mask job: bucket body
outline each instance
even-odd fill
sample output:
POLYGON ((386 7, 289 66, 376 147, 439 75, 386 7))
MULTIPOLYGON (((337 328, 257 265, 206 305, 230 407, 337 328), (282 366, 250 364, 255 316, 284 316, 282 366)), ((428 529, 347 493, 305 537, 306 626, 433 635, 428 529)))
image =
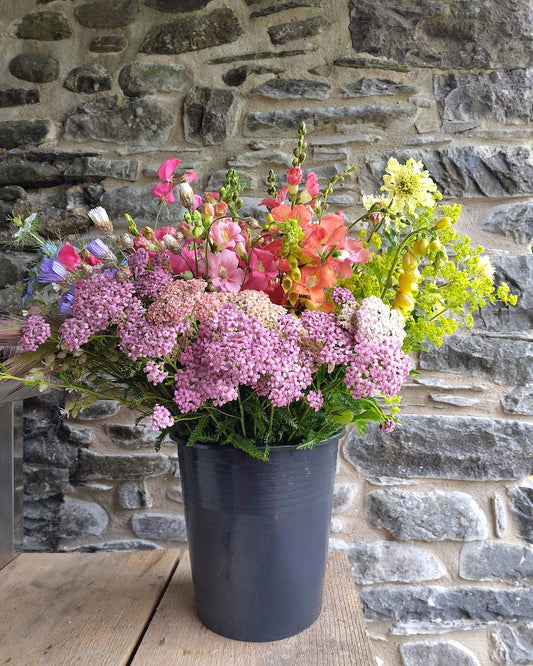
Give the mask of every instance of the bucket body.
POLYGON ((211 630, 226 637, 244 641, 272 641, 295 635, 312 624, 320 614, 327 556, 337 453, 341 433, 309 450, 298 450, 293 446, 271 447, 269 462, 259 461, 233 447, 199 443, 189 447, 178 440, 178 448, 193 581, 198 618, 211 630))

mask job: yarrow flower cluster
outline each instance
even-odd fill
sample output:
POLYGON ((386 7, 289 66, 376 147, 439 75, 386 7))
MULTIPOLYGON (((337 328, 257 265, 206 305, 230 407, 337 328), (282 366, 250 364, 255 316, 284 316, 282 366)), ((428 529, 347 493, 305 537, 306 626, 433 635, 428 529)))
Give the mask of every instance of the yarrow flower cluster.
MULTIPOLYGON (((186 211, 174 226, 139 228, 128 214, 128 233, 115 234, 107 212, 101 206, 88 212, 97 235, 65 242, 40 237, 38 215, 14 219, 16 245, 37 244, 40 262, 31 270, 24 297, 27 318, 0 321, 0 342, 12 346, 16 338, 21 351, 1 367, 0 379, 64 387, 81 396, 70 403, 77 408, 100 398, 113 398, 149 417, 152 428, 160 431, 159 442, 169 431, 193 441, 215 441, 236 446, 260 458, 267 458, 269 446, 287 444, 312 446, 353 421, 362 433, 372 420, 387 434, 396 424, 398 394, 410 371, 409 351, 440 340, 459 325, 469 325, 468 316, 461 320, 466 305, 471 310, 494 298, 490 262, 453 230, 460 209, 455 205, 438 207, 439 192, 421 162, 389 160, 380 195, 364 197, 364 214, 350 224, 342 211, 329 212, 328 197, 336 183, 343 181, 353 169, 336 176, 322 188, 314 172, 303 173, 305 127, 301 125, 295 157, 279 190, 274 173, 269 175, 268 197, 258 203, 264 221, 241 216, 243 186, 233 169, 218 192, 194 193, 195 172, 179 173, 180 159, 168 158, 158 169, 159 181, 151 190, 160 208, 178 199, 186 211)), ((515 299, 504 284, 496 294, 508 304, 515 299)))

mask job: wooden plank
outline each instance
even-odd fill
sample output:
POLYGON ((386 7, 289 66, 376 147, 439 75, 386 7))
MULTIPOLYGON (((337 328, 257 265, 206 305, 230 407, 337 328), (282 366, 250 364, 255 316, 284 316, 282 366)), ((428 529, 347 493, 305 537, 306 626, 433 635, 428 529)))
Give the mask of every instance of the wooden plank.
POLYGON ((163 593, 179 559, 179 550, 155 551, 51 554, 33 553, 22 554, 0 572, 0 664, 23 666, 46 664, 54 666, 119 666, 128 664, 135 647, 163 593))
POLYGON ((240 642, 220 637, 204 627, 196 617, 188 553, 183 557, 139 648, 130 666, 160 666, 164 664, 178 664, 210 666, 270 666, 280 664, 295 666, 377 666, 365 628, 365 624, 354 581, 351 575, 346 554, 342 552, 334 552, 329 555, 322 616, 310 627, 296 636, 279 641, 267 643, 240 642))

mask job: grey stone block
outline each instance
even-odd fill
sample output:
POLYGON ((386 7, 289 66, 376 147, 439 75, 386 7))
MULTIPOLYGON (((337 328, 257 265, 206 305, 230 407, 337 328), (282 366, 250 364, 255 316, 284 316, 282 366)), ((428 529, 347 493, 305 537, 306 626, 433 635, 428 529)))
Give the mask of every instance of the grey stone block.
POLYGON ((185 521, 184 517, 180 515, 168 514, 145 513, 132 516, 132 525, 135 535, 141 538, 180 541, 187 542, 187 535, 185 521))
POLYGON ((48 83, 57 80, 60 70, 60 64, 58 59, 53 56, 41 53, 31 52, 20 54, 14 57, 9 63, 9 70, 12 75, 22 80, 37 83, 48 83))
POLYGON ((533 588, 516 588, 511 590, 474 586, 437 586, 397 584, 398 585, 374 585, 363 588, 359 593, 365 617, 368 621, 377 620, 440 622, 468 620, 483 623, 497 621, 512 622, 516 621, 527 622, 533 621, 533 588))
POLYGON ((96 64, 88 64, 72 69, 67 76, 64 82, 64 87, 73 92, 80 93, 91 94, 110 90, 112 86, 110 74, 103 66, 96 64))
POLYGON ((42 41, 56 41, 68 38, 72 36, 72 31, 68 22, 65 16, 59 12, 49 11, 44 11, 40 12, 34 12, 24 15, 17 29, 16 36, 20 39, 28 39, 42 41))
POLYGON ((168 457, 161 454, 99 454, 84 448, 81 448, 79 454, 78 466, 75 475, 78 480, 82 481, 100 479, 140 480, 146 478, 163 475, 169 471, 170 465, 168 457))
POLYGON ((315 16, 308 19, 297 21, 292 21, 268 27, 268 32, 272 43, 276 45, 281 45, 291 43, 295 40, 308 38, 321 33, 332 25, 330 21, 323 16, 315 16))
MULTIPOLYGON (((52 130, 52 124, 50 120, 46 119, 40 119, 38 120, 8 120, 0 122, 0 146, 5 149, 10 149, 29 144, 41 144, 48 137, 52 130)), ((11 184, 11 181, 5 181, 2 183, 11 184)))
POLYGON ((443 571, 440 565, 433 555, 421 548, 406 544, 401 544, 388 541, 370 541, 353 544, 347 551, 353 577, 356 582, 364 585, 387 582, 397 582, 410 583, 436 579, 442 576, 443 571))
POLYGON ((382 95, 411 94, 421 91, 420 87, 400 83, 387 79, 379 79, 368 77, 364 77, 344 87, 343 92, 346 97, 356 97, 382 95))
POLYGON ((445 339, 442 345, 427 352, 421 352, 419 363, 421 369, 481 376, 500 384, 515 385, 525 385, 533 382, 533 343, 526 339, 516 339, 478 334, 473 334, 465 337, 451 336, 445 339), (520 359, 520 362, 512 362, 512 359, 520 359))
POLYGON ((357 489, 356 485, 352 483, 336 483, 334 489, 332 512, 334 514, 339 514, 348 510, 353 503, 357 489))
POLYGON ((529 94, 523 92, 533 90, 533 70, 515 69, 508 71, 498 71, 478 73, 458 72, 434 76, 434 89, 439 111, 443 120, 452 121, 477 120, 496 120, 502 123, 510 124, 527 123, 533 121, 533 108, 529 94))
POLYGON ((477 222, 477 226, 482 230, 512 238, 516 243, 523 244, 530 243, 533 239, 533 201, 526 201, 500 205, 490 208, 477 222))
MULTIPOLYGON (((382 184, 382 179, 389 157, 392 156, 402 163, 411 158, 422 162, 441 193, 447 197, 502 197, 528 195, 533 193, 533 151, 529 148, 518 146, 499 147, 483 145, 445 147, 437 150, 423 149, 407 149, 394 151, 390 153, 378 153, 368 156, 359 176, 359 182, 365 192, 377 193, 382 184)), ((451 130, 442 128, 446 132, 451 130)))
POLYGON ((118 491, 119 503, 122 508, 127 509, 152 508, 153 503, 151 497, 144 482, 135 483, 135 482, 130 481, 121 485, 118 491))
POLYGON ((533 662, 533 623, 517 623, 515 624, 498 624, 491 628, 490 637, 493 648, 490 655, 492 660, 501 666, 530 666, 533 662))
POLYGON ((17 106, 39 103, 40 101, 40 93, 38 89, 34 88, 30 89, 16 88, 9 88, 0 90, 0 108, 4 107, 17 106))
POLYGON ((214 145, 222 143, 231 137, 235 131, 242 102, 240 95, 229 90, 203 87, 195 87, 188 94, 185 102, 184 113, 184 130, 187 141, 194 144, 214 145))
POLYGON ((428 10, 428 6, 415 0, 389 0, 385 3, 377 3, 372 0, 351 0, 350 7, 352 44, 355 51, 413 66, 446 69, 512 69, 530 66, 533 38, 530 27, 530 6, 528 0, 486 0, 481 3, 465 3, 461 0, 445 0, 428 10), (417 36, 413 39, 406 39, 406 35, 417 36))
POLYGON ((461 550, 459 566, 459 573, 462 578, 481 581, 497 580, 518 585, 529 581, 533 582, 533 547, 508 543, 487 541, 467 544, 461 550))
POLYGON ((145 99, 129 99, 122 103, 117 96, 107 96, 79 107, 66 117, 64 135, 67 140, 82 141, 99 140, 104 142, 129 143, 135 145, 159 145, 166 140, 174 123, 174 117, 160 106, 156 101, 145 99))
POLYGON ((500 401, 503 407, 504 411, 510 414, 515 414, 531 416, 533 415, 533 383, 523 386, 517 387, 510 392, 501 396, 500 401))
POLYGON ((78 4, 75 8, 75 15, 80 24, 86 27, 91 28, 110 29, 127 26, 133 23, 137 17, 139 8, 139 0, 115 0, 110 3, 105 0, 93 0, 95 1, 78 4))
POLYGON ((148 540, 136 539, 126 539, 124 540, 108 541, 104 542, 87 544, 75 547, 69 547, 63 546, 59 548, 59 552, 83 552, 87 553, 100 552, 133 551, 162 550, 162 547, 148 540))
POLYGON ((455 491, 441 491, 419 492, 395 489, 370 491, 366 498, 366 517, 375 527, 383 527, 396 538, 402 540, 417 539, 425 541, 451 540, 468 541, 487 538, 487 525, 485 515, 471 496, 466 493, 455 491))
POLYGON ((525 422, 455 416, 435 416, 402 414, 402 424, 389 434, 381 433, 378 428, 371 425, 364 436, 359 436, 355 430, 351 430, 344 443, 344 453, 347 460, 362 472, 371 476, 410 478, 422 477, 473 480, 490 480, 521 479, 530 474, 533 449, 533 426, 525 422))
POLYGON ((228 8, 219 8, 206 15, 196 16, 194 20, 187 18, 172 21, 155 27, 147 33, 139 49, 140 53, 179 54, 203 49, 234 42, 241 36, 243 30, 234 12, 228 8))
POLYGON ((251 89, 249 94, 256 95, 261 95, 268 98, 279 99, 326 99, 329 95, 331 87, 330 84, 313 80, 297 79, 287 79, 273 78, 251 89))
POLYGON ((144 447, 154 447, 158 433, 152 430, 146 425, 121 424, 107 423, 105 427, 106 433, 111 440, 115 443, 126 448, 132 449, 136 449, 144 447))
POLYGON ((456 641, 450 640, 444 641, 405 643, 399 646, 403 666, 443 666, 447 664, 455 666, 480 666, 480 663, 475 655, 463 645, 456 641))
POLYGON ((508 493, 510 497, 513 516, 518 527, 518 534, 529 542, 533 544, 533 487, 527 486, 509 488, 508 493))
POLYGON ((80 410, 78 415, 78 419, 91 421, 94 420, 98 420, 116 415, 120 409, 120 402, 113 400, 98 400, 91 405, 80 410))
POLYGON ((99 504, 76 499, 65 496, 61 510, 59 537, 82 537, 90 535, 100 535, 107 525, 109 520, 108 514, 99 504))
POLYGON ((119 73, 119 84, 124 93, 131 97, 141 96, 154 93, 174 93, 182 90, 186 82, 186 72, 184 67, 174 65, 150 63, 131 63, 122 68, 119 73))

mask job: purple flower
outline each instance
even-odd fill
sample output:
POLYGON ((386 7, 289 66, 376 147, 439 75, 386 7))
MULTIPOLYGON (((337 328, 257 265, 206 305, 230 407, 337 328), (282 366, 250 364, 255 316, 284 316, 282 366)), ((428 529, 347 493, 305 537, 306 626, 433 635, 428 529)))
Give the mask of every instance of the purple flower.
POLYGON ((111 251, 107 245, 99 238, 95 238, 87 244, 86 248, 95 258, 101 259, 107 255, 111 254, 111 251))
POLYGON ((42 283, 57 283, 62 281, 66 277, 67 271, 65 266, 55 258, 48 258, 42 262, 39 268, 38 281, 42 283))
POLYGON ((58 307, 58 313, 64 316, 67 316, 71 315, 72 305, 75 297, 73 292, 70 291, 65 293, 61 296, 60 301, 58 307))
POLYGON ((41 315, 31 315, 22 326, 22 335, 20 339, 20 345, 24 351, 34 351, 47 340, 51 332, 50 326, 41 315))

